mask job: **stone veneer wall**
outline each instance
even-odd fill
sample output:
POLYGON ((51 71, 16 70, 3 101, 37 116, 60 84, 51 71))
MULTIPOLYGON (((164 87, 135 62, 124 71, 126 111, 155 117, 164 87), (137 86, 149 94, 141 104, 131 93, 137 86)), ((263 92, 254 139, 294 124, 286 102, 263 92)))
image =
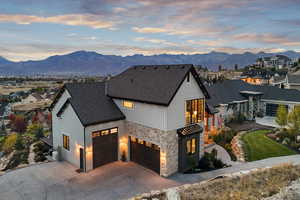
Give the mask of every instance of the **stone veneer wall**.
POLYGON ((160 148, 160 175, 164 176, 168 176, 178 171, 178 137, 176 131, 177 130, 169 131, 161 131, 163 130, 148 127, 132 122, 126 121, 126 126, 127 132, 129 136, 133 136, 139 139, 158 145, 160 148))

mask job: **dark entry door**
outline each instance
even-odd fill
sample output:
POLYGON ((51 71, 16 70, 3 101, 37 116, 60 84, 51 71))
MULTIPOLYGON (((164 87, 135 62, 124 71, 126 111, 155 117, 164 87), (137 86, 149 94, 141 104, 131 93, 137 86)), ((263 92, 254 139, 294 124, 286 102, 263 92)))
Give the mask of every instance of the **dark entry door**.
POLYGON ((130 160, 139 164, 156 172, 160 175, 160 150, 159 146, 140 140, 131 137, 130 144, 130 160))
POLYGON ((118 160, 118 134, 116 133, 112 133, 105 135, 101 135, 94 137, 93 138, 93 168, 97 168, 98 167, 118 160))
POLYGON ((84 155, 83 157, 83 150, 84 149, 80 148, 80 169, 83 170, 83 161, 84 163, 83 159, 84 155))
MULTIPOLYGON (((269 116, 276 116, 277 110, 279 106, 278 104, 266 104, 266 115, 269 116)), ((285 106, 288 110, 288 106, 286 105, 285 106)))

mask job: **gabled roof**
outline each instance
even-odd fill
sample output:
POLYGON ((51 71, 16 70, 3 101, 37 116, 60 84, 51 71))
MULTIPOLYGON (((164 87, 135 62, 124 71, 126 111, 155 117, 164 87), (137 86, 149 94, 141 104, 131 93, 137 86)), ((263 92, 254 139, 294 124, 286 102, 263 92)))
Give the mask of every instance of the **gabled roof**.
POLYGON ((108 86, 108 95, 113 98, 125 99, 148 103, 168 106, 172 100, 185 78, 189 72, 193 75, 202 91, 207 98, 209 98, 209 95, 205 87, 202 83, 199 77, 194 68, 192 64, 184 64, 180 65, 161 65, 135 66, 130 68, 110 80, 108 86))
POLYGON ((71 104, 78 117, 84 126, 85 126, 112 121, 124 119, 126 118, 123 114, 115 104, 112 99, 105 95, 105 82, 97 82, 95 83, 69 83, 65 84, 64 88, 69 92, 71 96, 63 105, 58 112, 57 115, 61 114, 68 104, 71 104))

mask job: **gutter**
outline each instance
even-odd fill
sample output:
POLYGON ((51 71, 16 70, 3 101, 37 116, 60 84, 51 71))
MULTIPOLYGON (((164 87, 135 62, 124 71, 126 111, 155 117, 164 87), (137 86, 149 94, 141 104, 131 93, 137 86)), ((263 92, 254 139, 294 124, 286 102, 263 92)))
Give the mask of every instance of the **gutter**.
POLYGON ((85 142, 86 138, 86 133, 85 135, 86 131, 86 127, 84 125, 84 172, 86 172, 86 140, 85 142))

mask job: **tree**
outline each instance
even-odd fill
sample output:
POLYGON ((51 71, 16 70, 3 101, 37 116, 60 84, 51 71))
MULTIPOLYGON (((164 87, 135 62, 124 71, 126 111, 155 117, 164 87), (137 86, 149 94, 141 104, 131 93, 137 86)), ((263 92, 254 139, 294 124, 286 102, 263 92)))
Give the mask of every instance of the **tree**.
POLYGON ((282 128, 287 125, 288 119, 288 112, 286 106, 282 105, 279 105, 278 109, 277 110, 276 116, 276 120, 275 120, 277 124, 281 126, 282 128))
POLYGON ((219 72, 222 71, 222 65, 220 65, 219 64, 218 69, 219 72))
POLYGON ((17 139, 17 134, 13 133, 15 134, 12 134, 8 136, 7 137, 5 140, 2 148, 5 153, 9 153, 10 152, 14 149, 17 139))
POLYGON ((238 64, 235 64, 234 66, 234 70, 237 71, 238 69, 238 64))
POLYGON ((19 133, 24 133, 26 129, 27 125, 24 117, 25 116, 20 115, 16 116, 16 117, 12 125, 13 125, 14 130, 19 133))
POLYGON ((299 106, 295 106, 293 110, 288 114, 288 122, 289 130, 288 130, 291 135, 295 137, 297 137, 295 136, 299 133, 300 123, 300 108, 299 106))
POLYGON ((25 131, 29 134, 33 135, 38 139, 42 138, 43 137, 44 137, 43 129, 42 125, 37 123, 34 123, 32 124, 27 127, 27 131, 25 131))

